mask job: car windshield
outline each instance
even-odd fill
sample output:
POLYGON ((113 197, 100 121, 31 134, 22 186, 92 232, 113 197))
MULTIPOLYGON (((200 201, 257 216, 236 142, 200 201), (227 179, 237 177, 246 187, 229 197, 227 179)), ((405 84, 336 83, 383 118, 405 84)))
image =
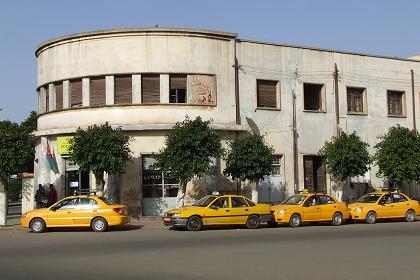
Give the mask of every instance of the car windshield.
POLYGON ((103 197, 99 197, 100 201, 101 200, 108 205, 113 205, 114 203, 109 198, 103 197))
POLYGON ((361 197, 361 198, 357 200, 357 202, 364 203, 374 203, 378 201, 378 199, 382 196, 379 194, 368 194, 361 197))
POLYGON ((205 197, 204 197, 199 200, 193 204, 193 206, 204 207, 208 206, 216 197, 214 196, 207 196, 205 197))
POLYGON ((308 196, 302 195, 297 195, 290 197, 290 198, 283 202, 283 204, 292 205, 298 205, 302 203, 305 199, 308 196))

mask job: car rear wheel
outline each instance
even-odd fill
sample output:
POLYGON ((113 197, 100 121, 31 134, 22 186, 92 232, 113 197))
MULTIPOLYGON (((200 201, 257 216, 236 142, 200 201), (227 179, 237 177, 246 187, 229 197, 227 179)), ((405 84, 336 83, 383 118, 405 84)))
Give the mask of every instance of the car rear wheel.
POLYGON ((290 227, 297 227, 301 226, 302 222, 301 216, 298 214, 293 214, 290 219, 289 223, 290 227))
POLYGON ((249 216, 247 221, 246 223, 246 227, 249 229, 255 229, 259 228, 260 222, 260 220, 258 216, 256 215, 253 215, 249 216))
POLYGON ((187 229, 190 231, 199 231, 201 230, 203 226, 201 218, 197 216, 193 216, 189 218, 187 222, 187 229))
POLYGON ((41 233, 45 231, 46 227, 46 225, 43 219, 39 218, 34 218, 30 223, 30 228, 31 232, 37 233, 41 233))
POLYGON ((366 214, 365 222, 369 224, 374 224, 376 222, 377 216, 376 218, 376 213, 372 211, 370 212, 368 212, 367 216, 366 214))
POLYGON ((415 211, 410 209, 410 210, 407 211, 405 216, 405 220, 408 222, 414 222, 416 219, 416 215, 415 211))
POLYGON ((108 226, 107 222, 104 218, 100 217, 96 217, 92 222, 91 226, 93 231, 98 232, 103 232, 107 230, 108 226))
POLYGON ((337 226, 339 226, 343 224, 344 220, 343 215, 340 213, 335 213, 333 216, 332 221, 332 225, 337 226))

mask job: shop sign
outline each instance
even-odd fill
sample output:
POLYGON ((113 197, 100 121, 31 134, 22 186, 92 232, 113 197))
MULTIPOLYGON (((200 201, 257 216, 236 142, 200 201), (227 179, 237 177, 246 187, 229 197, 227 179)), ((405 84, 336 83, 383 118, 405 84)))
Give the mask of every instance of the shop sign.
POLYGON ((69 153, 69 149, 70 145, 69 141, 74 137, 72 136, 65 136, 63 137, 57 137, 57 153, 61 155, 68 155, 69 153))

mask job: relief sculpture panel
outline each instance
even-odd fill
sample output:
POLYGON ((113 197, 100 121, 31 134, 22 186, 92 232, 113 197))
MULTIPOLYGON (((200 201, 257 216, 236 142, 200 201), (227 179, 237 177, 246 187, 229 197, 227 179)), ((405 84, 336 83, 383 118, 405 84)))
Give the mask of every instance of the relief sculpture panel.
POLYGON ((191 75, 191 98, 190 103, 204 105, 216 105, 216 83, 215 76, 211 75, 191 75))

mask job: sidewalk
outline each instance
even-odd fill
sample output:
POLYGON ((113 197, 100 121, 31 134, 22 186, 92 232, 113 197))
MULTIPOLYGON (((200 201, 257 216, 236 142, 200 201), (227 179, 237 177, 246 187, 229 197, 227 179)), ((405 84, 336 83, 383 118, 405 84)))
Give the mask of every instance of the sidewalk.
MULTIPOLYGON (((142 217, 138 219, 131 219, 130 223, 126 225, 125 225, 121 227, 128 226, 136 226, 142 229, 163 229, 168 228, 163 225, 162 218, 160 217, 142 217)), ((20 225, 20 216, 9 216, 7 220, 7 225, 5 226, 6 227, 0 226, 0 230, 27 230, 29 229, 22 228, 20 225)))

